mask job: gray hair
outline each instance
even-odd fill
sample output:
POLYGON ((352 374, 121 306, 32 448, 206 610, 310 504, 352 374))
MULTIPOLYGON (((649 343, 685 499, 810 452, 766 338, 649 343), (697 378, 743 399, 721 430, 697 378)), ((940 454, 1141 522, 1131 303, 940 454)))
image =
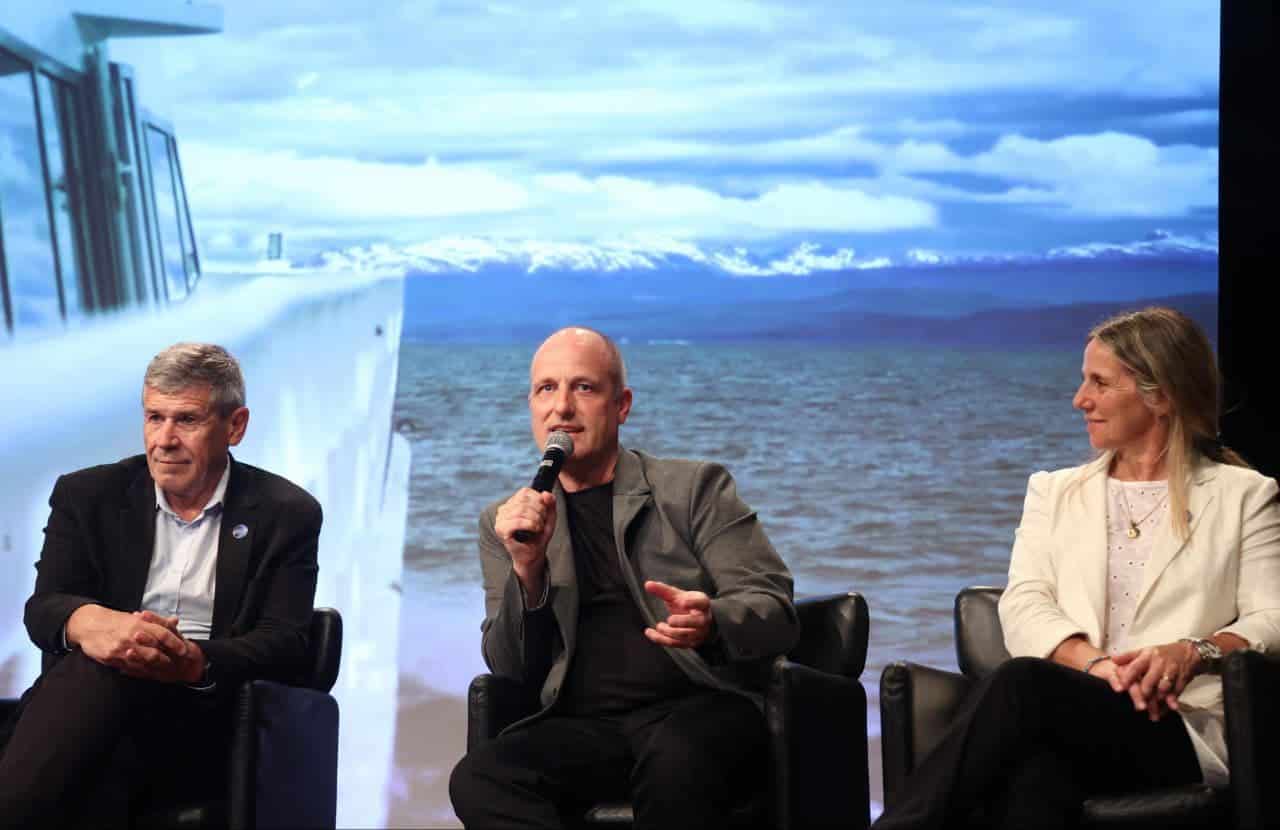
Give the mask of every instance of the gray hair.
POLYGON ((215 344, 182 342, 168 347, 155 356, 147 367, 144 378, 144 386, 166 394, 174 394, 195 386, 210 386, 210 405, 222 417, 228 417, 237 409, 245 405, 245 387, 242 372, 236 359, 224 348, 215 344))

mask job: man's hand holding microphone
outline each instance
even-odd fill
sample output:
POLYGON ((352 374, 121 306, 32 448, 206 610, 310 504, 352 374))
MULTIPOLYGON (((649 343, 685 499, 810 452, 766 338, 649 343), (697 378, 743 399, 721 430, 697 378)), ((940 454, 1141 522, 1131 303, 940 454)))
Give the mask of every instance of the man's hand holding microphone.
POLYGON ((556 526, 556 507, 553 489, 563 462, 573 454, 573 440, 567 432, 555 431, 548 436, 543 457, 530 486, 519 490, 498 509, 495 524, 495 530, 512 560, 513 569, 523 588, 527 607, 538 607, 544 594, 547 571, 546 549, 556 526))

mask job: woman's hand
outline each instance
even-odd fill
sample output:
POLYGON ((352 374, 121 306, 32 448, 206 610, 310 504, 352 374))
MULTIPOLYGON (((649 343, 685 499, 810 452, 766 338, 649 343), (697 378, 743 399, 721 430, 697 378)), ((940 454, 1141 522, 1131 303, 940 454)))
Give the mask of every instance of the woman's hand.
POLYGON ((1167 710, 1177 710, 1179 697, 1186 686, 1199 672, 1200 663, 1199 654, 1192 644, 1185 642, 1177 642, 1116 654, 1111 661, 1116 667, 1116 677, 1121 688, 1128 691, 1137 710, 1146 711, 1153 721, 1159 720, 1167 710))
POLYGON ((1108 657, 1100 659, 1089 668, 1087 674, 1106 680, 1115 692, 1123 693, 1126 687, 1121 683, 1119 675, 1119 668, 1112 657, 1108 657))

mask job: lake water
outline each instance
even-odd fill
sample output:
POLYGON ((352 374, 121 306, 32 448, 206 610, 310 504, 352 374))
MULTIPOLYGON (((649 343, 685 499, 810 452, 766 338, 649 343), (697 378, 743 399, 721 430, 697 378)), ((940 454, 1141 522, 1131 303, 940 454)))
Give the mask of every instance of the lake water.
MULTIPOLYGON (((1080 351, 1003 352, 968 350, 847 349, 804 345, 719 346, 622 344, 636 403, 622 433, 622 443, 657 455, 712 459, 726 464, 795 576, 797 595, 858 590, 871 608, 871 643, 863 681, 869 693, 874 799, 879 799, 876 693, 882 667, 897 658, 954 668, 950 607, 957 590, 971 584, 1002 584, 1028 474, 1083 462, 1090 453, 1080 416, 1069 404, 1079 378, 1080 351)), ((477 515, 485 505, 527 483, 540 454, 530 435, 525 395, 531 346, 433 345, 406 341, 402 346, 395 424, 412 444, 414 461, 405 567, 396 781, 390 821, 405 826, 456 824, 447 797, 447 773, 465 750, 465 689, 472 675, 485 670, 478 651, 483 607, 475 539, 477 515)))

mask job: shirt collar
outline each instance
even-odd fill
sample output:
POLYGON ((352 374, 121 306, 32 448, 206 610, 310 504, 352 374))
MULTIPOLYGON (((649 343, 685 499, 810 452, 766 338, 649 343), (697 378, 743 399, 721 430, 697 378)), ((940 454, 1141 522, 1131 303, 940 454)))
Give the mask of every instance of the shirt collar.
MULTIPOLYGON (((201 516, 207 514, 211 509, 221 506, 224 500, 229 480, 231 459, 229 453, 226 465, 217 485, 209 501, 201 511, 201 516)), ((181 521, 185 521, 171 508, 163 491, 157 483, 153 483, 155 490, 157 509, 181 521)))

